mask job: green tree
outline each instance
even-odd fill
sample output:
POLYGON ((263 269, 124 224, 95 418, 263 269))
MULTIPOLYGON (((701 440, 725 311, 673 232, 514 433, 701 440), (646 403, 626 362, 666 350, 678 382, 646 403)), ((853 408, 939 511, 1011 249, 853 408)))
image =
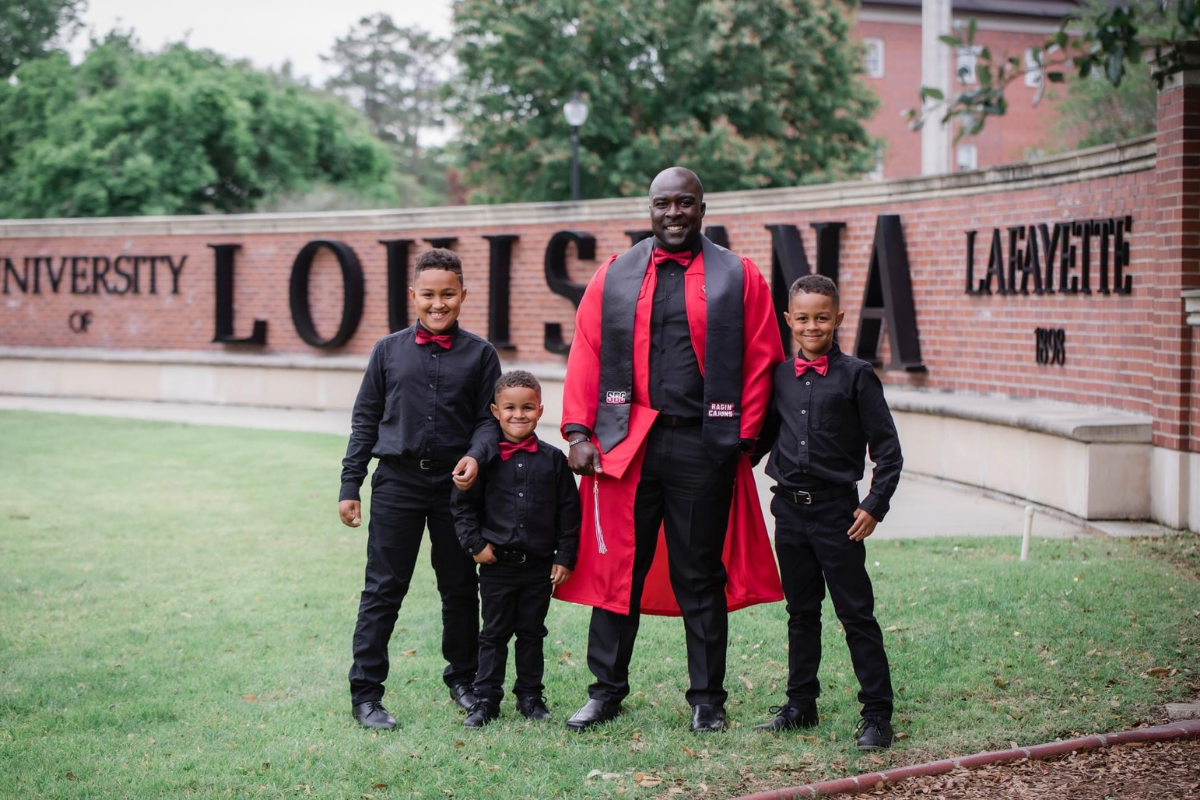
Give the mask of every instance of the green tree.
POLYGON ((381 13, 364 18, 343 37, 337 39, 331 56, 322 56, 323 60, 336 64, 340 71, 327 82, 327 87, 345 96, 367 116, 378 138, 391 145, 406 164, 404 170, 421 186, 437 180, 430 173, 420 141, 421 131, 443 127, 445 121, 439 94, 449 72, 447 61, 449 42, 418 29, 398 27, 389 15, 381 13))
POLYGON ((80 30, 82 13, 87 9, 86 0, 0 0, 0 79, 9 77, 23 64, 31 60, 49 55, 54 49, 56 40, 69 40, 80 30))
POLYGON ((341 102, 255 70, 246 62, 230 63, 215 53, 175 44, 157 55, 139 52, 129 36, 111 35, 104 43, 94 43, 81 64, 73 67, 62 53, 24 64, 9 82, 0 83, 0 207, 0 217, 14 218, 246 212, 273 195, 320 185, 340 186, 378 197, 381 204, 393 200, 390 188, 391 159, 385 147, 372 137, 362 117, 341 102))
POLYGON ((1144 65, 1139 68, 1133 64, 1119 86, 1114 86, 1096 74, 1088 78, 1069 76, 1066 82, 1067 94, 1057 108, 1061 117, 1056 127, 1061 138, 1072 143, 1076 149, 1112 143, 1153 133, 1157 114, 1157 95, 1150 68, 1144 65))
POLYGON ((862 54, 852 38, 847 9, 856 3, 827 0, 456 0, 452 9, 462 71, 454 83, 454 107, 461 124, 460 145, 472 202, 564 199, 568 196, 570 136, 561 105, 578 90, 590 107, 590 117, 581 130, 581 192, 586 198, 642 194, 656 171, 679 162, 697 171, 710 191, 785 186, 859 175, 874 165, 874 145, 861 124, 876 107, 876 99, 858 80, 862 54))

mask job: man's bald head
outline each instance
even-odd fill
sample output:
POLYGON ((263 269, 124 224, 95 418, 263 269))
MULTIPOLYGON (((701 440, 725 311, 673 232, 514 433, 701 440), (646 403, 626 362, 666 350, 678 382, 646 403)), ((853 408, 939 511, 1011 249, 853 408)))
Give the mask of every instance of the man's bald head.
POLYGON ((651 227, 660 248, 673 252, 697 249, 700 244, 701 227, 706 208, 703 197, 705 192, 699 178, 690 170, 680 167, 672 167, 663 171, 653 180, 649 192, 651 227))
POLYGON ((689 169, 678 166, 674 166, 661 171, 653 180, 650 186, 650 198, 654 197, 656 189, 660 189, 667 185, 676 186, 682 183, 687 184, 692 193, 696 195, 699 201, 703 202, 704 189, 699 177, 689 169))

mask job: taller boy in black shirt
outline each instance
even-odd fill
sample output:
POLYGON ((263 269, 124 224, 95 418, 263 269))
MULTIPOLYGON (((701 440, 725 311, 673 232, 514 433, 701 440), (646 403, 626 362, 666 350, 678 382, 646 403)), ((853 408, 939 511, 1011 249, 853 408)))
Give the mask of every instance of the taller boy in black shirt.
POLYGON ((786 702, 771 721, 755 727, 759 731, 814 727, 819 721, 816 704, 821 646, 821 609, 826 583, 845 633, 860 691, 863 718, 857 743, 860 749, 883 749, 892 743, 893 694, 881 630, 873 614, 874 595, 865 564, 865 540, 886 514, 901 473, 902 457, 896 430, 879 380, 870 364, 842 353, 833 338, 843 319, 835 283, 822 275, 807 275, 791 285, 787 318, 801 355, 775 368, 772 408, 761 441, 774 444, 766 473, 777 481, 771 506, 776 522, 775 541, 789 617, 789 672, 786 702), (856 484, 863 476, 867 448, 875 465, 870 493, 860 503, 856 484))
POLYGON ((534 431, 543 411, 540 384, 532 374, 517 370, 505 373, 496 384, 494 411, 502 433, 498 455, 482 465, 478 482, 467 491, 454 490, 451 503, 460 543, 480 566, 483 629, 479 637, 479 669, 474 688, 477 701, 464 723, 466 727, 480 727, 498 717, 503 691, 508 642, 515 633, 516 705, 521 715, 539 722, 551 719, 543 695, 545 621, 553 587, 566 581, 575 566, 581 511, 576 481, 561 450, 539 441, 534 431))
POLYGON ((470 690, 477 670, 478 584, 473 561, 459 547, 449 506, 452 483, 466 489, 476 478, 479 466, 495 452, 498 433, 490 407, 495 383, 501 372, 497 354, 489 342, 458 327, 457 320, 466 293, 460 259, 450 250, 432 249, 417 257, 411 293, 419 323, 381 339, 372 351, 352 415, 352 431, 343 465, 338 512, 343 523, 354 528, 361 524, 359 489, 372 456, 380 459, 373 478, 365 580, 353 642, 354 661, 349 673, 353 717, 365 727, 391 729, 396 721, 381 704, 389 666, 387 647, 403 600, 408 591, 423 534, 428 525, 432 563, 442 601, 444 678, 454 700, 466 709, 476 702, 470 690))

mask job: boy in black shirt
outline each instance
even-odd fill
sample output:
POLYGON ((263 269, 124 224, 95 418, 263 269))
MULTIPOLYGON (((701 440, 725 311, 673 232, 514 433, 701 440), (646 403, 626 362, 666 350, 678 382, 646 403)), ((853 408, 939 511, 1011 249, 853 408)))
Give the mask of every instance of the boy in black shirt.
POLYGON ((843 319, 835 283, 821 274, 798 278, 791 288, 786 317, 800 351, 798 358, 780 363, 774 373, 773 404, 759 449, 773 444, 766 473, 778 482, 770 508, 776 520, 775 542, 789 617, 789 672, 786 704, 770 710, 777 716, 755 729, 764 731, 815 727, 819 721, 816 704, 821 642, 821 607, 827 583, 835 611, 844 628, 863 706, 857 746, 861 749, 883 749, 892 745, 893 694, 881 630, 874 616, 872 586, 865 567, 865 540, 885 515, 901 474, 902 458, 898 437, 879 380, 870 364, 842 353, 833 338, 843 319), (857 490, 868 447, 875 466, 870 493, 860 503, 857 490))
POLYGON ((364 727, 390 729, 397 723, 381 703, 389 667, 387 648, 401 604, 409 588, 421 541, 428 524, 432 562, 442 603, 444 678, 453 699, 466 710, 476 702, 471 692, 477 666, 478 586, 474 563, 459 548, 449 507, 451 484, 468 488, 496 448, 497 429, 489 404, 501 368, 494 347, 487 341, 458 327, 457 320, 465 294, 460 258, 449 250, 432 249, 417 257, 410 294, 418 317, 417 324, 379 340, 372 351, 352 415, 352 431, 343 464, 338 514, 345 525, 356 528, 362 523, 359 490, 372 456, 380 459, 373 478, 365 580, 353 642, 354 661, 349 673, 353 717, 364 727))
POLYGON ((543 412, 540 384, 532 374, 518 370, 505 373, 495 385, 495 401, 490 410, 497 416, 502 434, 496 456, 482 465, 478 481, 468 490, 455 489, 450 502, 461 547, 478 563, 483 620, 474 693, 477 700, 463 725, 478 728, 497 718, 503 691, 508 642, 515 632, 516 706, 521 715, 538 722, 551 719, 543 695, 545 620, 553 588, 568 579, 575 564, 581 512, 576 481, 561 450, 539 441, 534 431, 543 412))

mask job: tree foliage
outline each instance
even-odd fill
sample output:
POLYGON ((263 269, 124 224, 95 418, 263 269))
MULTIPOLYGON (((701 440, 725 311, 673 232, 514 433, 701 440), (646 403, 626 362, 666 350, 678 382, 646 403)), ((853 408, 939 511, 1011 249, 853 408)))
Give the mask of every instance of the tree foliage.
POLYGON ((858 80, 862 53, 853 40, 845 1, 829 0, 455 0, 453 14, 462 72, 455 83, 454 107, 461 124, 461 146, 473 202, 565 199, 568 195, 570 134, 561 105, 578 90, 590 107, 590 117, 581 129, 581 194, 588 198, 644 193, 653 174, 667 165, 685 164, 699 173, 710 191, 793 185, 857 175, 871 168, 876 154, 862 123, 876 107, 876 99, 858 80))
POLYGON ((354 188, 388 202, 391 159, 385 147, 373 138, 358 114, 338 101, 255 70, 244 62, 230 63, 214 53, 177 44, 156 55, 139 52, 128 36, 112 35, 103 43, 95 43, 80 65, 72 66, 64 53, 25 63, 11 81, 0 84, 0 217, 18 218, 250 212, 262 198, 319 184, 354 188))
POLYGON ((0 0, 0 79, 8 78, 22 65, 31 60, 49 55, 57 39, 71 39, 81 25, 81 17, 87 6, 86 0, 0 0))
MULTIPOLYGON (((1025 65, 1018 55, 1005 54, 995 57, 987 47, 981 48, 976 65, 977 85, 949 98, 935 87, 921 86, 918 94, 925 109, 908 110, 911 127, 918 128, 931 118, 939 118, 944 123, 956 120, 960 123, 958 136, 979 134, 989 117, 1003 115, 1007 112, 1006 87, 1033 69, 1043 72, 1042 90, 1049 83, 1064 83, 1070 75, 1084 80, 1096 74, 1113 87, 1120 87, 1131 69, 1140 75, 1144 64, 1149 61, 1151 83, 1160 90, 1170 76, 1186 71, 1200 69, 1194 45, 1200 38, 1200 0, 1133 0, 1121 3, 1093 0, 1082 15, 1065 18, 1058 29, 1041 47, 1032 48, 1033 65, 1025 65)), ((971 19, 964 34, 940 37, 945 45, 956 49, 973 46, 977 26, 971 19)), ((1043 97, 1040 90, 1034 97, 1035 105, 1043 97)))
POLYGON ((389 15, 381 13, 362 18, 344 37, 337 38, 332 55, 321 58, 337 65, 340 71, 327 82, 327 87, 345 96, 367 116, 378 138, 387 143, 404 159, 407 172, 421 185, 429 182, 420 141, 420 131, 443 127, 444 121, 440 93, 449 71, 447 64, 450 42, 418 29, 398 27, 389 15))
POLYGON ((1157 95, 1150 68, 1145 65, 1131 65, 1119 86, 1115 86, 1095 74, 1088 78, 1069 76, 1067 80, 1067 94, 1057 107, 1061 117, 1056 126, 1061 136, 1077 148, 1083 148, 1114 143, 1154 132, 1157 112, 1157 95))

